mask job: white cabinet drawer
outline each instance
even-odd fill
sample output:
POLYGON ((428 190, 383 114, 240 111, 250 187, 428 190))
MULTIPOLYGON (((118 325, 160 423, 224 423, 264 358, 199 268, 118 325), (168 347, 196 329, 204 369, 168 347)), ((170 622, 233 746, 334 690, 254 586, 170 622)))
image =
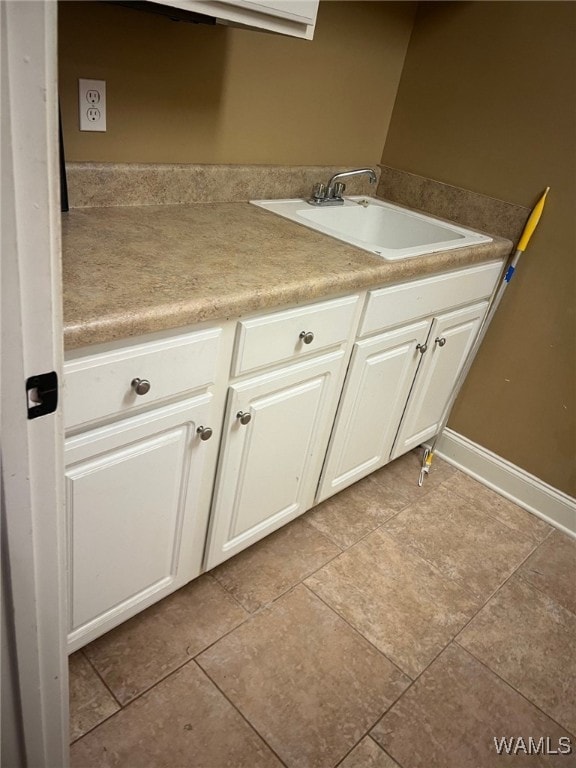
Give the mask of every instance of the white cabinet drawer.
POLYGON ((307 354, 322 351, 346 341, 351 332, 359 297, 354 295, 342 298, 270 314, 239 322, 233 369, 233 375, 237 376, 259 368, 297 359, 307 354))
POLYGON ((119 413, 128 413, 134 409, 204 387, 214 382, 217 363, 219 344, 222 328, 216 328, 192 333, 160 341, 138 344, 128 348, 83 357, 66 362, 64 366, 65 396, 65 427, 69 428, 119 413), (136 379, 150 381, 150 389, 146 394, 138 395, 132 383, 136 379))
POLYGON ((434 314, 456 306, 467 304, 490 296, 496 284, 502 269, 501 261, 439 275, 403 284, 370 291, 359 335, 364 336, 416 319, 434 314))

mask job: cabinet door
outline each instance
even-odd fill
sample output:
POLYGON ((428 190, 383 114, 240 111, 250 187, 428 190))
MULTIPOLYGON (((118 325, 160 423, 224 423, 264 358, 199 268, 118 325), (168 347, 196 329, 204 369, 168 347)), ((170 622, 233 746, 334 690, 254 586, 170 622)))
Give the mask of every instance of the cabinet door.
POLYGON ((486 310, 488 303, 483 302, 466 308, 438 316, 433 322, 428 341, 428 348, 424 355, 414 383, 398 433, 391 458, 396 458, 435 435, 438 429, 440 420, 458 374, 473 343, 486 310))
POLYGON ((221 460, 218 476, 206 564, 209 569, 230 557, 307 510, 312 504, 336 406, 344 352, 340 351, 235 385, 230 388, 221 460), (237 414, 249 414, 250 422, 243 424, 237 414))
POLYGON ((209 425, 212 396, 208 394, 70 438, 66 443, 66 488, 69 540, 69 639, 71 651, 81 646, 200 574, 209 505, 209 491, 215 468, 215 438, 207 442, 200 439, 196 428, 209 425))
POLYGON ((382 466, 388 461, 390 452, 421 356, 416 346, 425 342, 432 321, 426 320, 356 343, 328 452, 317 500, 322 501, 382 466))
POLYGON ((251 28, 265 30, 281 34, 309 39, 313 36, 319 0, 221 0, 217 3, 212 0, 153 0, 157 3, 214 17, 220 22, 251 28))

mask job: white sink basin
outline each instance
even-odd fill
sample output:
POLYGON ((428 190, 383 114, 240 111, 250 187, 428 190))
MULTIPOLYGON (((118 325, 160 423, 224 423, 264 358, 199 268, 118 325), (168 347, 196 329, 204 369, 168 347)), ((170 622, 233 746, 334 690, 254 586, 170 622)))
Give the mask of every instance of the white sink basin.
POLYGON ((459 248, 468 245, 490 242, 491 238, 468 229, 399 207, 371 197, 347 197, 343 205, 322 207, 312 206, 302 199, 292 200, 258 200, 251 203, 289 219, 378 255, 388 260, 404 259, 435 252, 459 248))

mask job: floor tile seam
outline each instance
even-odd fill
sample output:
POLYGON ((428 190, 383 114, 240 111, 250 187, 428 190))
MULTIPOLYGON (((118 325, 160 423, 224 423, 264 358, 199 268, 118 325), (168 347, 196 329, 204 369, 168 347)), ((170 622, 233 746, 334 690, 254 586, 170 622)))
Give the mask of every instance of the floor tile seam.
MULTIPOLYGON (((363 534, 355 541, 347 545, 343 545, 337 542, 333 542, 341 548, 341 552, 333 558, 331 560, 346 552, 355 546, 361 541, 371 534, 376 530, 380 528, 403 510, 399 510, 397 511, 392 511, 392 514, 384 521, 379 523, 372 529, 363 534)), ((329 534, 325 534, 325 536, 329 536, 329 534)), ((334 541, 333 538, 329 540, 334 541)), ((314 525, 311 522, 310 525, 314 525)))
MULTIPOLYGON (((378 718, 348 751, 336 764, 333 768, 340 768, 344 762, 350 755, 365 739, 369 739, 382 752, 392 760, 394 759, 399 768, 404 768, 404 766, 392 757, 392 755, 388 752, 370 735, 370 731, 377 725, 384 716, 385 715, 380 715, 378 718)), ((394 704, 399 700, 397 698, 394 704)))
MULTIPOLYGON (((304 578, 308 578, 315 574, 324 567, 335 560, 342 555, 348 552, 379 529, 389 521, 391 517, 382 523, 380 523, 374 528, 362 535, 355 541, 346 547, 342 549, 342 551, 333 557, 328 561, 304 578)), ((394 513, 393 517, 394 515, 398 513, 394 513)))
POLYGON ((397 758, 393 758, 391 754, 386 750, 369 734, 366 736, 385 754, 398 765, 398 768, 404 768, 404 764, 401 763, 397 758))
POLYGON ((96 730, 121 712, 122 712, 124 708, 122 708, 109 715, 105 718, 87 730, 79 736, 69 742, 69 748, 76 744, 87 736, 91 733, 96 730))
POLYGON ((158 680, 153 684, 140 692, 117 711, 104 719, 77 739, 70 743, 71 746, 81 740, 90 733, 96 730, 110 720, 118 715, 123 711, 128 710, 137 701, 150 692, 160 684, 166 681, 189 664, 192 664, 200 670, 217 689, 239 714, 242 718, 272 752, 279 759, 281 764, 284 768, 288 768, 284 762, 276 754, 276 753, 268 743, 255 728, 230 700, 208 673, 198 662, 195 658, 189 658, 177 667, 173 669, 164 677, 158 680))
POLYGON ((313 523, 308 521, 305 517, 309 511, 310 513, 321 504, 316 504, 300 516, 295 519, 300 520, 315 533, 321 536, 330 544, 334 544, 336 546, 342 551, 344 551, 341 545, 337 542, 332 539, 328 534, 316 527, 313 523))
MULTIPOLYGON (((480 511, 492 519, 508 528, 510 531, 535 544, 536 547, 540 546, 551 534, 554 528, 548 525, 552 529, 547 532, 544 538, 540 540, 534 540, 533 538, 513 527, 496 515, 486 509, 482 508, 480 511)), ((527 510, 512 502, 499 494, 496 491, 492 491, 498 496, 509 502, 522 511, 540 521, 540 519, 527 510)), ((454 490, 451 492, 460 497, 461 499, 470 503, 471 499, 458 491, 454 490)), ((486 486, 482 487, 492 490, 486 486)))
POLYGON ((80 649, 83 656, 102 683, 106 689, 110 694, 117 705, 121 708, 124 707, 108 684, 96 665, 85 652, 84 648, 80 649))
POLYGON ((240 600, 226 585, 219 581, 217 577, 212 575, 210 571, 206 573, 233 598, 238 605, 248 614, 241 623, 243 623, 253 616, 257 614, 286 594, 305 580, 314 574, 323 567, 337 558, 346 550, 341 548, 338 544, 324 535, 329 543, 333 543, 340 551, 336 553, 327 560, 321 565, 311 571, 306 573, 296 581, 287 586, 285 590, 280 593, 267 602, 262 604, 252 611, 245 607, 240 600))
MULTIPOLYGON (((405 675, 414 682, 430 664, 436 659, 438 655, 452 643, 470 623, 492 598, 498 590, 492 593, 488 599, 477 608, 474 609, 472 615, 464 622, 462 626, 452 632, 446 642, 429 663, 414 677, 411 672, 408 672, 400 667, 398 663, 394 661, 380 649, 345 617, 333 606, 315 591, 313 587, 303 582, 304 586, 310 591, 356 632, 360 635, 375 648, 380 653, 398 668, 405 675)), ((470 596, 471 594, 456 582, 443 574, 431 563, 418 555, 415 555, 437 572, 442 579, 454 585, 470 596)))
MULTIPOLYGON (((194 654, 186 657, 186 659, 182 661, 175 666, 166 671, 165 674, 143 689, 123 704, 119 702, 116 696, 114 696, 122 710, 129 706, 135 701, 177 672, 200 655, 243 624, 253 616, 249 614, 244 620, 221 635, 215 640, 204 646, 194 654)), ((110 690, 109 686, 106 687, 110 690)), ((119 714, 117 712, 113 714, 119 714)))
MULTIPOLYGON (((441 580, 453 585, 459 589, 472 600, 476 601, 479 598, 461 584, 445 574, 433 563, 407 545, 395 538, 392 533, 384 529, 385 522, 378 527, 366 534, 347 550, 340 554, 344 554, 369 536, 380 530, 385 534, 389 535, 398 546, 402 549, 407 548, 411 556, 417 558, 431 568, 441 580)), ((486 602, 480 603, 478 608, 474 608, 472 615, 466 621, 462 628, 457 630, 447 643, 449 644, 462 630, 470 622, 492 597, 496 593, 492 593, 486 602)), ((328 561, 325 565, 315 571, 311 576, 316 574, 329 564, 328 561)), ((339 555, 331 560, 336 560, 339 555)), ((312 591, 317 594, 313 589, 312 591)))
POLYGON ((267 610, 279 600, 289 594, 297 587, 304 584, 300 581, 288 586, 285 591, 281 592, 268 602, 261 605, 252 612, 248 612, 249 614, 246 619, 224 635, 223 635, 208 646, 200 651, 198 655, 209 649, 221 639, 231 632, 258 616, 267 610))
MULTIPOLYGON (((517 570, 523 566, 527 559, 531 557, 540 546, 544 543, 545 539, 541 542, 535 542, 524 536, 523 537, 528 543, 532 545, 531 549, 521 561, 515 566, 513 570, 499 586, 494 590, 483 604, 482 607, 486 604, 503 585, 515 574, 517 570)), ((434 567, 437 568, 434 564, 414 549, 409 542, 407 545, 402 542, 395 536, 393 531, 386 531, 391 536, 401 545, 407 546, 410 550, 434 567)), ((472 597, 477 598, 467 587, 461 585, 472 597)), ((382 525, 384 526, 390 521, 387 521, 382 525)), ((458 584, 457 580, 452 579, 454 582, 458 584)), ((553 532, 550 531, 546 538, 553 532)), ((448 576, 447 576, 447 578, 453 578, 448 576)))
POLYGON ((305 580, 313 576, 325 567, 333 562, 340 557, 352 547, 349 548, 340 552, 328 560, 322 565, 309 573, 307 575, 300 579, 300 581, 293 585, 292 588, 301 584, 305 586, 305 580))
POLYGON ((518 570, 531 556, 535 550, 532 550, 505 579, 497 588, 493 590, 487 598, 481 603, 476 611, 454 637, 454 642, 457 642, 458 637, 461 635, 476 618, 479 614, 488 604, 516 574, 518 570))
POLYGON ((242 621, 238 626, 246 621, 252 614, 239 600, 233 592, 215 576, 213 575, 212 571, 206 571, 203 575, 207 576, 220 587, 225 591, 244 612, 248 614, 242 621))
POLYGON ((419 558, 443 577, 461 589, 473 600, 482 600, 479 596, 475 594, 465 585, 440 570, 438 566, 419 552, 409 543, 404 542, 397 538, 392 531, 385 529, 386 523, 384 523, 381 527, 400 547, 408 549, 411 555, 419 558))
MULTIPOLYGON (((337 763, 332 768, 340 768, 344 762, 349 756, 360 744, 365 738, 371 740, 377 747, 381 751, 394 760, 390 754, 385 750, 371 737, 370 733, 380 720, 381 720, 385 713, 377 718, 337 763)), ((396 761, 399 768, 404 768, 401 764, 396 761)), ((394 703, 395 704, 399 699, 396 699, 394 703)), ((385 711, 387 712, 389 708, 385 711)))
MULTIPOLYGON (((403 511, 408 507, 426 497, 434 490, 449 480, 448 478, 437 485, 435 483, 432 487, 424 488, 424 486, 419 486, 418 496, 407 500, 405 504, 400 507, 395 513, 403 511)), ((384 490, 394 494, 397 490, 397 486, 401 487, 407 485, 408 481, 406 478, 392 483, 388 481, 374 477, 374 473, 380 470, 374 470, 374 472, 365 477, 371 477, 377 485, 384 490)), ((415 471, 414 476, 414 485, 418 485, 418 475, 415 471)), ((395 460, 392 460, 378 469, 383 469, 390 465, 395 460)))
MULTIPOLYGON (((409 692, 426 672, 450 646, 454 645, 456 641, 453 638, 446 646, 439 651, 421 671, 416 678, 414 678, 405 690, 401 694, 386 710, 381 716, 377 722, 373 725, 369 735, 372 739, 372 732, 376 726, 386 715, 394 707, 399 703, 402 698, 406 696, 409 692)), ((392 754, 388 753, 393 760, 398 762, 392 754)), ((376 739, 373 739, 380 748, 382 748, 376 739)))
POLYGON ((305 580, 311 577, 324 567, 342 555, 347 550, 341 550, 317 568, 307 573, 296 581, 290 584, 281 592, 276 595, 269 601, 260 605, 253 611, 251 611, 241 604, 238 598, 233 595, 238 603, 249 615, 240 623, 243 624, 251 618, 261 613, 287 594, 294 590, 298 585, 303 585, 305 580))
MULTIPOLYGON (((429 495, 429 493, 438 486, 433 486, 435 487, 419 492, 418 497, 409 500, 397 511, 399 512, 403 511, 413 504, 424 498, 429 495)), ((384 490, 393 493, 397 490, 390 484, 386 483, 374 478, 375 482, 384 490)), ((399 485, 406 484, 406 479, 399 485)))
POLYGON ((519 580, 525 584, 538 592, 547 599, 554 603, 557 607, 566 612, 575 618, 576 618, 576 612, 565 606, 558 601, 558 599, 540 587, 534 584, 524 577, 523 574, 519 572, 515 572, 513 575, 519 580))
MULTIPOLYGON (((336 546, 343 551, 346 549, 341 547, 343 546, 340 544, 333 538, 327 533, 326 533, 319 528, 312 522, 305 521, 307 525, 313 528, 316 532, 320 533, 332 543, 336 546)), ((313 507, 305 513, 302 513, 305 515, 314 510, 314 507, 313 507)))
MULTIPOLYGON (((106 717, 79 737, 70 743, 71 746, 79 741, 93 731, 97 729, 105 723, 115 717, 128 708, 136 701, 149 692, 159 684, 166 680, 193 660, 191 657, 177 667, 169 671, 166 676, 156 681, 151 685, 140 692, 124 704, 119 703, 120 709, 106 717)), ((115 701, 119 700, 114 696, 115 701)))
POLYGON ((154 688, 163 683, 169 678, 191 662, 195 660, 194 657, 188 657, 186 660, 167 671, 165 675, 155 681, 145 688, 140 691, 126 702, 125 704, 121 705, 121 710, 113 714, 112 717, 120 713, 120 711, 127 709, 135 702, 154 689, 154 688))
POLYGON ((320 528, 316 527, 313 523, 306 523, 310 526, 315 528, 314 529, 320 533, 322 533, 327 539, 341 550, 341 552, 345 551, 348 547, 344 547, 332 537, 328 534, 323 532, 320 528))
POLYGON ((468 648, 462 644, 457 640, 452 641, 462 650, 469 655, 508 687, 515 692, 547 718, 564 731, 573 739, 576 745, 576 733, 572 733, 568 728, 557 721, 555 717, 547 712, 538 704, 528 697, 528 695, 519 690, 508 680, 501 674, 495 670, 485 661, 480 658, 468 648))
POLYGON ((344 617, 332 606, 328 603, 310 587, 306 584, 302 584, 306 588, 312 596, 316 598, 337 617, 341 620, 357 635, 381 656, 385 658, 399 672, 410 681, 409 688, 413 680, 412 676, 404 671, 398 664, 391 659, 382 651, 378 648, 344 617))
POLYGON ((284 768, 289 768, 286 762, 281 758, 273 747, 269 743, 265 737, 260 733, 256 727, 231 699, 218 683, 200 663, 197 659, 192 659, 194 663, 225 699, 239 715, 242 719, 279 761, 284 768))

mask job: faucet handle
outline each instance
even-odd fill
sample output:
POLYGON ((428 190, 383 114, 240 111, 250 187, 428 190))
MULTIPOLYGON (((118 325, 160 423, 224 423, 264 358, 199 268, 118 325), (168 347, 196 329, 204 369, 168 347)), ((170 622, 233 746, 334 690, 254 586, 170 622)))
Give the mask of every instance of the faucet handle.
POLYGON ((319 200, 324 198, 326 194, 326 184, 318 182, 314 185, 312 194, 313 198, 319 200))
POLYGON ((333 197, 336 198, 342 198, 343 195, 346 188, 346 184, 342 182, 338 182, 334 184, 333 191, 333 197))

